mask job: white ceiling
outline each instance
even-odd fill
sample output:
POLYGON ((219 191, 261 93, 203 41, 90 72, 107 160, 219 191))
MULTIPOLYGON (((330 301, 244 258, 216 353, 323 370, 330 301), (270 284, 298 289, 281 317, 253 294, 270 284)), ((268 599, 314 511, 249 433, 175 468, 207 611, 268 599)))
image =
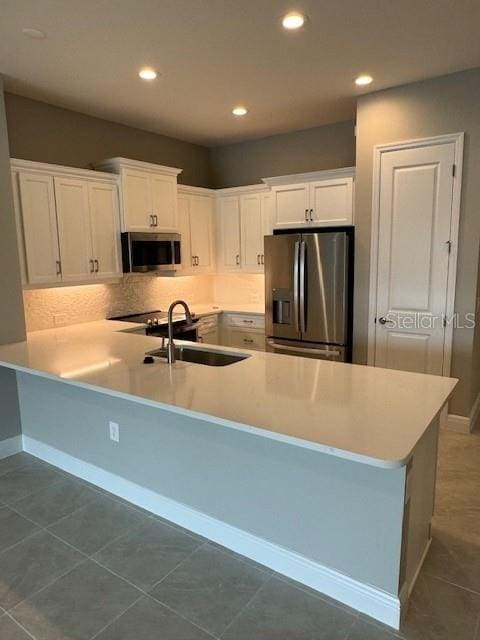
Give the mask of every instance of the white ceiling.
POLYGON ((179 138, 212 145, 354 118, 355 98, 361 92, 352 82, 359 73, 370 73, 376 79, 370 91, 480 65, 480 0, 467 0, 267 0, 0 0, 0 73, 4 74, 7 90, 72 109, 179 138), (280 25, 280 17, 290 9, 302 9, 309 17, 307 25, 298 32, 286 32, 280 25), (136 73, 143 64, 155 67, 163 75, 150 84, 140 80, 136 73), (47 35, 46 40, 32 40, 21 34, 22 27, 42 29, 47 35), (243 120, 231 116, 231 108, 238 103, 246 104, 251 111, 243 120))

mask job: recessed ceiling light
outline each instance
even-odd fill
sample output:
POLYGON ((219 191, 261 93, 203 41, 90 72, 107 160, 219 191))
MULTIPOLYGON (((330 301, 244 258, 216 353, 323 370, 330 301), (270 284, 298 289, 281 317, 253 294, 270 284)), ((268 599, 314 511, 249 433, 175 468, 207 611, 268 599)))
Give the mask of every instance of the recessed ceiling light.
POLYGON ((238 116, 245 116, 248 112, 247 108, 243 106, 236 106, 232 111, 233 115, 238 116))
POLYGON ((157 73, 153 68, 149 67, 141 68, 138 74, 141 79, 149 81, 153 80, 157 78, 157 73))
POLYGON ((372 83, 373 79, 370 75, 360 75, 360 76, 356 78, 355 83, 358 86, 364 86, 368 85, 372 83))
POLYGON ((37 29, 31 28, 23 28, 22 31, 23 35, 24 35, 33 39, 44 39, 46 38, 46 34, 42 31, 37 29))
POLYGON ((304 25, 305 21, 305 16, 298 12, 290 12, 284 16, 282 20, 282 24, 285 29, 291 30, 295 30, 300 28, 304 25))

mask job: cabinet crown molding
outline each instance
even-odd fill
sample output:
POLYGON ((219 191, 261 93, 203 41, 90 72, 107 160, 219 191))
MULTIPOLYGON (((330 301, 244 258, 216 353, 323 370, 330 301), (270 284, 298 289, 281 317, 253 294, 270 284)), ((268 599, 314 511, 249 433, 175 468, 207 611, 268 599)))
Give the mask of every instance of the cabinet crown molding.
POLYGON ((354 177, 355 175, 355 167, 347 167, 337 169, 317 171, 304 173, 287 175, 274 177, 262 178, 263 182, 270 187, 300 183, 328 180, 337 178, 354 177))
POLYGON ((138 169, 139 170, 161 173, 165 175, 177 176, 184 170, 182 169, 167 166, 121 157, 115 157, 107 159, 95 164, 95 167, 100 170, 112 171, 116 173, 120 172, 122 168, 138 169))
POLYGON ((218 196, 226 196, 230 195, 232 196, 245 194, 252 193, 257 193, 266 192, 270 191, 270 187, 266 184, 253 184, 255 185, 250 185, 235 187, 224 188, 215 190, 215 194, 218 196))
POLYGON ((181 184, 177 184, 177 190, 179 194, 188 195, 200 195, 209 196, 213 197, 215 195, 216 191, 213 189, 202 187, 193 186, 181 184))
POLYGON ((11 158, 10 161, 12 171, 30 171, 42 174, 73 177, 99 181, 108 182, 112 184, 116 184, 118 179, 116 175, 109 173, 94 170, 78 168, 21 159, 11 158))

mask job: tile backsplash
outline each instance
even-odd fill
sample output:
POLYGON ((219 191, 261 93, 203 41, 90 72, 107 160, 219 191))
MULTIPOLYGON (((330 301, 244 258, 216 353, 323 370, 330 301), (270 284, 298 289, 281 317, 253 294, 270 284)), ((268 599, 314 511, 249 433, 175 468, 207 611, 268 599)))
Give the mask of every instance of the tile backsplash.
POLYGON ((28 331, 51 328, 56 325, 66 325, 97 320, 119 315, 157 309, 164 309, 176 298, 185 299, 190 305, 223 302, 241 304, 262 303, 264 298, 264 276, 255 274, 222 274, 216 275, 181 276, 171 277, 137 276, 128 276, 118 283, 24 290, 25 313, 28 331))

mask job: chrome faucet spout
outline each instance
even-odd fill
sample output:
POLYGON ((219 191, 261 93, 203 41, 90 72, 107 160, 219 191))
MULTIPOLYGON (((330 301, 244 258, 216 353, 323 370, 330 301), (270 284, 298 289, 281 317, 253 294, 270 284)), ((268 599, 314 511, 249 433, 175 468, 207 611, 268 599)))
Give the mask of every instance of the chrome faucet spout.
POLYGON ((184 308, 186 317, 186 321, 188 325, 193 323, 192 315, 186 302, 182 300, 177 300, 172 302, 168 310, 168 333, 167 356, 167 360, 169 364, 175 363, 175 347, 173 339, 173 312, 176 306, 180 305, 184 308))

